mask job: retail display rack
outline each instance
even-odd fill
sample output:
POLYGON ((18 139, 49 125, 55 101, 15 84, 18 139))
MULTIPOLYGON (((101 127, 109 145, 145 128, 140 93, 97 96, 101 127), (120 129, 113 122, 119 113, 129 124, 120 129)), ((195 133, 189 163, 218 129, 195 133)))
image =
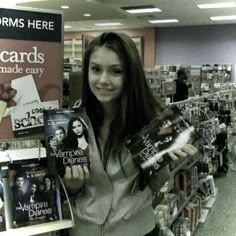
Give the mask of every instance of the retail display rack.
MULTIPOLYGON (((13 223, 12 217, 11 192, 9 185, 9 178, 8 174, 9 170, 8 165, 16 160, 22 160, 37 159, 46 158, 46 149, 40 146, 36 148, 29 148, 13 150, 0 151, 0 163, 2 174, 2 178, 4 193, 5 223, 6 221, 6 231, 0 232, 0 236, 10 235, 13 236, 28 236, 42 234, 46 233, 53 234, 53 232, 73 227, 74 223, 74 219, 73 217, 72 210, 68 196, 62 181, 58 176, 58 184, 60 184, 65 193, 67 200, 70 212, 71 219, 62 219, 62 211, 61 206, 62 205, 58 204, 58 211, 59 219, 51 222, 42 223, 34 225, 26 226, 17 228, 13 228, 12 221, 13 223)), ((59 192, 59 187, 57 189, 59 192)))
MULTIPOLYGON (((229 121, 228 109, 233 114, 235 107, 236 95, 234 87, 225 90, 216 92, 195 97, 182 101, 168 104, 170 106, 176 106, 180 108, 184 114, 194 126, 200 135, 199 141, 195 144, 199 151, 195 156, 186 158, 178 162, 174 165, 170 165, 171 171, 170 170, 171 178, 161 191, 163 200, 154 205, 154 212, 156 216, 156 220, 164 236, 169 228, 175 233, 182 227, 186 229, 189 235, 193 235, 199 225, 204 223, 211 210, 216 202, 218 189, 214 186, 214 176, 225 167, 227 163, 224 159, 224 154, 225 148, 219 149, 215 148, 215 155, 211 156, 211 152, 205 151, 217 144, 217 137, 222 133, 223 136, 227 128, 232 125, 229 121), (209 129, 213 132, 205 133, 209 129), (215 107, 215 102, 218 105, 215 107)), ((159 199, 162 198, 158 194, 159 199)))

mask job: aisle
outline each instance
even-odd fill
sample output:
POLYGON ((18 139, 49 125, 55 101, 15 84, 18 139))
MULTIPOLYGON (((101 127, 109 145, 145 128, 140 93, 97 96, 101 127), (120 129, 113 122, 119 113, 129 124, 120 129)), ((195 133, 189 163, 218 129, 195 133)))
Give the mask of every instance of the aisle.
POLYGON ((200 225, 199 226, 194 236, 236 236, 236 172, 230 171, 226 177, 220 177, 215 179, 215 183, 219 190, 217 195, 217 199, 207 218, 205 223, 200 225))

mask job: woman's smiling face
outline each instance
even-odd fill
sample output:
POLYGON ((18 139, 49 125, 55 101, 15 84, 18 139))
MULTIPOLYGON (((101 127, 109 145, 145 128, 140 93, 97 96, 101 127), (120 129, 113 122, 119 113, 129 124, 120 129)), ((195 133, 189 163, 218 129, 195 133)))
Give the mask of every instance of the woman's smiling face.
POLYGON ((104 103, 113 103, 119 98, 121 94, 123 89, 124 79, 124 69, 120 59, 116 53, 112 50, 105 47, 98 47, 91 55, 89 65, 89 75, 88 73, 89 81, 89 86, 92 92, 99 102, 104 103))

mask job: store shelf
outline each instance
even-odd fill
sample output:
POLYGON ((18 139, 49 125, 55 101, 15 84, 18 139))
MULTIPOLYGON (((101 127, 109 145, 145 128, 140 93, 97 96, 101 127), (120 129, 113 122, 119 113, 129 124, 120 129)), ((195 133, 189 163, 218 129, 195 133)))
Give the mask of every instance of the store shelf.
POLYGON ((201 214, 201 218, 199 219, 199 223, 205 223, 206 219, 208 215, 209 211, 208 209, 202 209, 201 214))
POLYGON ((194 156, 185 158, 182 162, 177 165, 170 173, 173 178, 181 169, 189 169, 197 163, 202 157, 198 151, 194 156))
POLYGON ((186 158, 181 162, 172 170, 171 170, 170 174, 172 178, 173 177, 186 165, 188 165, 186 164, 190 162, 188 161, 190 161, 188 157, 186 158))
POLYGON ((172 225, 179 215, 187 205, 189 203, 192 198, 196 193, 198 189, 198 188, 188 197, 187 197, 183 205, 179 208, 177 213, 170 221, 168 225, 170 227, 172 225))
POLYGON ((12 162, 18 160, 39 159, 37 158, 46 158, 46 149, 43 147, 39 147, 37 148, 29 148, 12 150, 0 151, 0 163, 7 163, 12 162))
POLYGON ((204 204, 203 203, 203 208, 210 209, 212 208, 215 203, 216 199, 216 197, 212 197, 214 196, 210 197, 208 201, 204 204))
POLYGON ((215 189, 215 195, 212 196, 216 197, 219 189, 217 186, 215 189))
POLYGON ((197 229, 199 225, 199 220, 198 220, 196 225, 192 233, 191 232, 191 236, 193 236, 197 230, 197 229))
POLYGON ((82 56, 82 40, 76 39, 72 39, 70 40, 65 40, 64 43, 64 58, 67 57, 73 58, 77 57, 81 58, 82 56))
POLYGON ((70 228, 73 226, 72 221, 73 220, 60 220, 56 221, 47 223, 40 224, 24 227, 19 228, 15 229, 10 229, 6 231, 0 232, 0 236, 32 236, 34 235, 46 233, 63 229, 70 228))

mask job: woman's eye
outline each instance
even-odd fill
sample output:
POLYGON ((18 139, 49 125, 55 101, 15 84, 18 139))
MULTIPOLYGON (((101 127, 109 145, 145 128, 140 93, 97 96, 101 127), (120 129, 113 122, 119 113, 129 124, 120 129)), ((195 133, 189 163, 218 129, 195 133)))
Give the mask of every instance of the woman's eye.
POLYGON ((98 73, 100 70, 100 68, 96 66, 92 66, 91 68, 91 72, 92 71, 96 73, 98 73))
POLYGON ((122 74, 123 72, 123 70, 119 68, 116 68, 112 70, 112 74, 114 75, 118 75, 117 76, 122 74))

